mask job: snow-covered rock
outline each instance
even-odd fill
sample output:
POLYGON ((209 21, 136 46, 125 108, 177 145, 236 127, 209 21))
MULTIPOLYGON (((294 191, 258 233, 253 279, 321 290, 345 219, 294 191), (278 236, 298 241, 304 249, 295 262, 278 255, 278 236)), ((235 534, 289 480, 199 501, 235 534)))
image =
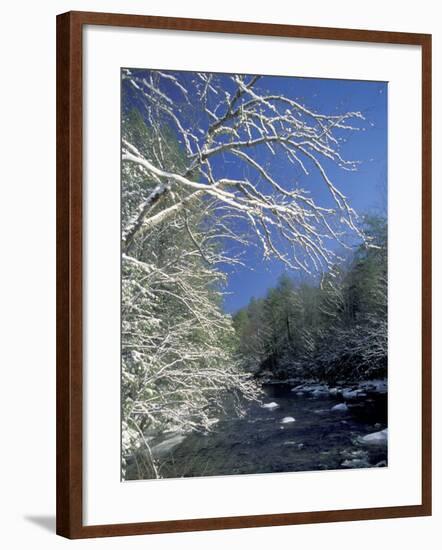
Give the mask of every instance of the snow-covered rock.
POLYGON ((299 443, 295 441, 286 441, 282 444, 285 446, 295 447, 296 449, 301 450, 304 446, 304 444, 303 443, 299 443))
POLYGON ((345 458, 368 458, 368 453, 366 450, 360 449, 356 449, 358 450, 344 451, 345 458))
POLYGON ((346 459, 343 463, 342 461, 341 467, 350 468, 366 468, 370 466, 369 462, 366 459, 362 458, 354 458, 352 459, 346 459))
POLYGON ((263 408, 270 410, 274 410, 278 408, 279 408, 279 404, 278 404, 275 402, 269 402, 271 403, 266 403, 262 405, 262 409, 263 408))
POLYGON ((173 449, 184 441, 185 437, 184 435, 174 435, 161 442, 151 448, 152 455, 156 458, 161 458, 167 456, 173 449))
POLYGON ((350 383, 352 382, 347 382, 347 388, 345 381, 338 381, 334 387, 329 387, 327 384, 318 382, 313 380, 309 380, 292 388, 291 391, 297 393, 301 392, 305 394, 311 394, 314 396, 328 395, 327 394, 333 395, 342 394, 345 399, 351 399, 364 397, 369 393, 387 393, 388 387, 387 380, 374 380, 350 383))
POLYGON ((312 383, 305 383, 295 387, 290 390, 294 392, 298 392, 309 393, 316 396, 319 395, 324 395, 329 393, 329 389, 326 384, 312 383))
POLYGON ((345 389, 342 391, 342 395, 344 399, 354 399, 366 395, 362 389, 345 389))
POLYGON ((317 397, 328 394, 328 389, 327 389, 318 388, 311 392, 311 394, 312 396, 317 397))
POLYGON ((386 429, 368 434, 360 438, 360 442, 364 444, 371 445, 387 445, 388 439, 388 427, 386 429))
POLYGON ((317 383, 313 380, 305 380, 303 383, 299 384, 291 389, 291 391, 295 392, 301 390, 308 387, 317 383))
POLYGON ((360 385, 361 388, 369 392, 378 393, 384 394, 388 392, 388 383, 386 379, 382 379, 384 380, 374 380, 363 382, 360 385))
POLYGON ((346 403, 338 403, 331 408, 331 411, 335 411, 339 412, 339 411, 343 412, 348 411, 348 407, 346 403))
POLYGON ((288 417, 284 417, 281 421, 282 424, 286 424, 295 422, 295 418, 294 418, 290 416, 286 416, 288 417))
POLYGON ((362 449, 352 450, 353 451, 347 450, 342 453, 342 454, 345 459, 341 464, 341 467, 348 468, 365 468, 370 467, 368 451, 362 449))

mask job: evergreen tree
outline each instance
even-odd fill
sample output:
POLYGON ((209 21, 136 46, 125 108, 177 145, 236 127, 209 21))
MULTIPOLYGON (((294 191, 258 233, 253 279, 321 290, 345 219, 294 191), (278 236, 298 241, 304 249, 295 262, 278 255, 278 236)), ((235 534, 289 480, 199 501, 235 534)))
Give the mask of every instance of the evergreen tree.
POLYGON ((336 266, 325 274, 320 284, 297 283, 286 274, 280 278, 275 288, 269 289, 266 296, 261 300, 252 299, 248 307, 238 312, 235 318, 235 326, 239 339, 239 348, 245 364, 254 363, 255 369, 273 378, 282 380, 292 377, 315 377, 330 381, 341 379, 356 380, 387 375, 387 230, 386 219, 371 216, 364 219, 365 230, 370 242, 370 247, 363 244, 357 247, 347 265, 336 266))

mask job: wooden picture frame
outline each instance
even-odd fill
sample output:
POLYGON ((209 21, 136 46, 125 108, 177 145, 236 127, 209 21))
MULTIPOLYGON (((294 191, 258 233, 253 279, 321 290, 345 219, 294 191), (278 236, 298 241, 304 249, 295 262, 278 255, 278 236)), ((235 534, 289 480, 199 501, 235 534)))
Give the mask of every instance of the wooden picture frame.
POLYGON ((81 12, 70 12, 57 16, 57 533, 68 538, 81 538, 268 526, 420 516, 431 515, 431 35, 406 33, 207 20, 81 12), (88 526, 83 524, 83 299, 83 251, 82 247, 83 225, 82 211, 83 133, 83 74, 82 61, 83 49, 82 30, 85 25, 90 25, 266 36, 421 46, 422 52, 422 320, 422 503, 418 505, 276 514, 161 521, 153 521, 88 526))

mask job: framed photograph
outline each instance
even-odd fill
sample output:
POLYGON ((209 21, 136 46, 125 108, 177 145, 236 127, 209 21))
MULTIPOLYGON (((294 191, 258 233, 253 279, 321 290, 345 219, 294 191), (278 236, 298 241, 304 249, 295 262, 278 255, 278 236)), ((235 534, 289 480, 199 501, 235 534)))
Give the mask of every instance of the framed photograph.
POLYGON ((57 17, 57 533, 77 538, 431 515, 431 35, 82 12, 68 12, 57 17))

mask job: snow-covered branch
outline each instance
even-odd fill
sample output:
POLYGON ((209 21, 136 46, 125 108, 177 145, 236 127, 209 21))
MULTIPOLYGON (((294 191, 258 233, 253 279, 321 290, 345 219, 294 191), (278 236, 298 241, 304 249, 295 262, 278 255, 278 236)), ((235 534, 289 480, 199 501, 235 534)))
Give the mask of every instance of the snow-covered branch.
POLYGON ((148 154, 143 154, 128 140, 123 141, 123 162, 138 165, 156 184, 123 228, 123 239, 127 245, 157 224, 162 223, 195 199, 209 197, 238 215, 248 227, 248 242, 260 245, 265 258, 275 256, 293 269, 316 270, 332 264, 336 259, 335 247, 329 245, 333 240, 343 242, 341 237, 351 231, 362 237, 356 213, 329 174, 332 163, 344 170, 357 170, 357 162, 344 159, 341 152, 341 143, 347 133, 360 130, 363 117, 359 112, 332 114, 318 113, 300 103, 296 98, 260 90, 260 77, 244 77, 240 75, 215 75, 154 72, 141 76, 127 70, 123 77, 128 80, 144 103, 154 145, 148 154), (164 126, 173 128, 174 136, 185 146, 185 161, 179 166, 165 163, 154 152, 164 146, 164 126), (324 185, 330 199, 318 204, 301 184, 307 176, 315 186, 324 185), (223 167, 230 163, 236 178, 227 177, 223 167), (173 200, 161 201, 173 191, 173 200), (177 91, 172 97, 174 87, 177 91))

